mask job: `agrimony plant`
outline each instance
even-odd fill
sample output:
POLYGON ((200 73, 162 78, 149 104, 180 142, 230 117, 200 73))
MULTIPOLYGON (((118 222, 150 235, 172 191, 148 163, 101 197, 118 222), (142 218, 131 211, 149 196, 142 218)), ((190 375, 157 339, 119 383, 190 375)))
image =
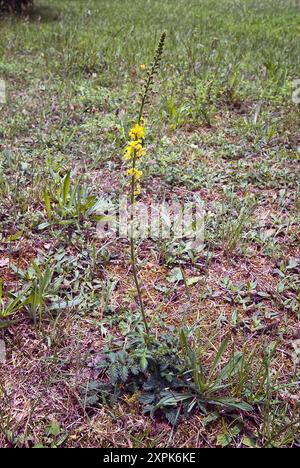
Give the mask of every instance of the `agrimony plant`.
POLYGON ((146 154, 146 150, 144 144, 146 133, 145 121, 143 116, 145 107, 148 102, 153 87, 155 75, 157 74, 161 60, 165 42, 166 34, 162 33, 154 58, 147 73, 147 78, 142 91, 140 95, 141 99, 137 119, 129 133, 130 140, 127 145, 124 151, 124 157, 128 165, 127 174, 130 178, 130 251, 133 274, 146 333, 149 335, 149 329, 142 297, 142 293, 137 271, 135 247, 134 234, 134 213, 136 198, 141 192, 141 187, 140 182, 143 172, 139 168, 140 161, 146 154))

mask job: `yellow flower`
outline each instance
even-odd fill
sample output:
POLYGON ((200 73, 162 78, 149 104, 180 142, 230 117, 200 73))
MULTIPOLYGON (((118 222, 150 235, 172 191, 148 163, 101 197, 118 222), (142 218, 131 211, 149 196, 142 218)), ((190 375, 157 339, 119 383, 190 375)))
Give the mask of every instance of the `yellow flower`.
POLYGON ((140 180, 143 174, 144 173, 140 170, 133 168, 127 170, 127 175, 134 177, 138 181, 140 180))
POLYGON ((135 152, 138 158, 144 156, 146 153, 145 148, 143 148, 141 139, 139 140, 129 141, 124 151, 124 156, 125 160, 130 160, 132 157, 135 152))
POLYGON ((143 156, 145 156, 146 152, 145 148, 144 148, 141 146, 137 151, 137 157, 139 158, 143 156))
POLYGON ((140 195, 141 191, 141 186, 139 182, 136 184, 136 190, 135 188, 134 195, 136 196, 140 195))
MULTIPOLYGON (((135 166, 136 160, 140 158, 146 154, 146 150, 143 146, 143 141, 145 137, 146 132, 144 119, 140 119, 140 123, 134 125, 130 130, 129 135, 131 139, 124 150, 124 156, 125 160, 133 160, 132 166, 135 166)), ((134 178, 134 183, 135 187, 134 194, 136 196, 140 194, 141 192, 140 180, 143 174, 142 171, 134 167, 127 170, 127 175, 134 178)))
POLYGON ((141 189, 140 180, 143 174, 143 172, 142 171, 135 168, 131 168, 127 170, 127 175, 134 177, 135 181, 135 188, 134 195, 136 196, 140 195, 141 191, 141 189))
POLYGON ((132 146, 127 145, 129 146, 126 146, 125 150, 124 151, 124 156, 125 160, 130 160, 132 157, 134 151, 132 147, 132 146))
POLYGON ((145 64, 141 64, 140 67, 142 70, 145 70, 146 67, 145 64))
POLYGON ((125 160, 129 160, 131 159, 132 155, 129 148, 126 148, 125 151, 124 156, 125 160))
POLYGON ((129 396, 130 395, 126 395, 124 398, 127 404, 133 404, 138 403, 139 399, 141 395, 140 392, 135 392, 135 393, 129 396))
POLYGON ((129 133, 130 138, 133 140, 143 140, 145 137, 146 132, 145 127, 145 126, 137 124, 136 123, 131 129, 129 133))

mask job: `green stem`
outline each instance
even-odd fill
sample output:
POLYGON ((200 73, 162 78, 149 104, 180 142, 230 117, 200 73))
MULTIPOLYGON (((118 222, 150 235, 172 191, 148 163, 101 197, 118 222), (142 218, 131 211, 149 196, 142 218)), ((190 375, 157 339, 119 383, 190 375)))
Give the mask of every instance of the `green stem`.
POLYGON ((138 116, 138 124, 140 125, 142 117, 143 117, 144 106, 145 106, 147 96, 150 88, 151 82, 152 77, 155 71, 154 67, 152 67, 152 68, 145 86, 145 89, 144 94, 142 98, 140 109, 138 116))
MULTIPOLYGON (((133 232, 134 213, 135 199, 135 176, 132 176, 131 181, 131 205, 130 224, 131 228, 130 237, 130 247, 131 261, 134 279, 138 295, 141 311, 146 332, 149 336, 149 329, 148 325, 144 306, 143 302, 141 289, 140 284, 138 278, 136 262, 135 247, 133 232)), ((132 168, 135 169, 136 163, 136 153, 134 153, 133 159, 133 163, 132 168)))
POLYGON ((149 329, 148 325, 144 306, 142 296, 141 290, 137 274, 136 262, 135 255, 135 250, 134 241, 132 237, 130 241, 131 247, 131 257, 133 273, 134 278, 138 295, 141 311, 145 328, 146 333, 149 335, 149 329))

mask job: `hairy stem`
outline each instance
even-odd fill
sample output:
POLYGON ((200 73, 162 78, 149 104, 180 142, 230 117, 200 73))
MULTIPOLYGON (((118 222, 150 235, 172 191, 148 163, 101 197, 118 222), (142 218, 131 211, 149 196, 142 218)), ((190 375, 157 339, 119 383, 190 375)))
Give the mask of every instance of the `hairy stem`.
MULTIPOLYGON (((141 311, 146 333, 149 335, 149 329, 146 316, 144 305, 142 297, 141 287, 138 278, 136 262, 135 248, 134 235, 134 228, 133 224, 134 220, 135 195, 135 178, 136 177, 132 176, 131 181, 131 205, 130 224, 131 228, 130 237, 130 247, 131 261, 134 279, 138 295, 141 311)), ((133 163, 132 168, 135 169, 136 163, 136 151, 133 157, 133 163)))

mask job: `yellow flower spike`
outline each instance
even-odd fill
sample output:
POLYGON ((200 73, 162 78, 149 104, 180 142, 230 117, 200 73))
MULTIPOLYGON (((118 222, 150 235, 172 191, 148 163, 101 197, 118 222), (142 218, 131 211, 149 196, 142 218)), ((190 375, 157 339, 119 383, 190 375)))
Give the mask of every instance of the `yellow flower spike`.
POLYGON ((135 124, 131 129, 129 133, 129 137, 133 140, 142 140, 145 138, 146 132, 145 126, 137 124, 135 124))

